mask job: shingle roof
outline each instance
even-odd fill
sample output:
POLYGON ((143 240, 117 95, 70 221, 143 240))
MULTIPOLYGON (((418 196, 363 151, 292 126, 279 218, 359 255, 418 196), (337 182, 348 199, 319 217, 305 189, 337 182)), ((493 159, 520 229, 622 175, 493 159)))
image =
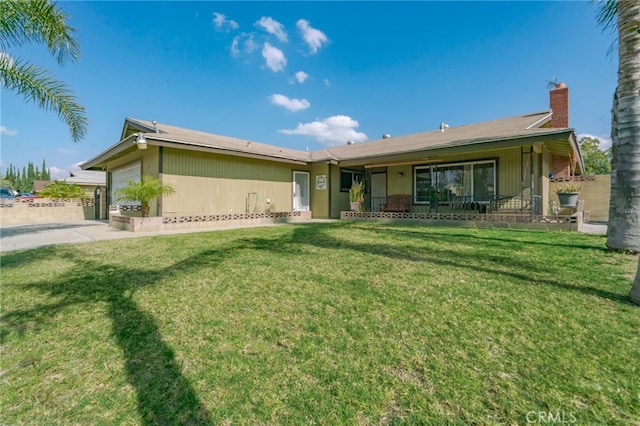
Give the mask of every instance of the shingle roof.
MULTIPOLYGON (((146 138, 188 145, 192 145, 265 156, 305 162, 309 160, 309 153, 277 146, 246 140, 177 127, 160 123, 157 123, 158 133, 153 132, 144 134, 146 138)), ((153 129, 153 123, 149 121, 130 118, 126 119, 131 123, 138 123, 147 128, 153 129)))
POLYGON ((516 116, 495 120, 447 128, 444 132, 439 130, 418 133, 341 146, 313 152, 312 156, 313 160, 322 160, 326 156, 339 160, 343 160, 406 153, 441 148, 475 144, 508 139, 517 139, 525 137, 569 131, 571 129, 545 128, 537 127, 547 122, 551 115, 550 110, 536 113, 516 116))
MULTIPOLYGON (((306 163, 310 162, 332 160, 342 161, 432 150, 436 149, 477 144, 507 140, 514 140, 535 136, 551 135, 574 131, 569 128, 541 128, 551 119, 552 111, 543 111, 534 113, 448 128, 443 132, 437 130, 347 145, 345 140, 345 145, 308 152, 183 128, 156 122, 157 132, 152 121, 129 118, 125 120, 125 131, 127 126, 143 131, 148 140, 179 146, 188 146, 221 151, 230 154, 247 155, 306 163)), ((132 142, 125 139, 117 144, 85 163, 89 169, 124 149, 128 149, 132 142)))

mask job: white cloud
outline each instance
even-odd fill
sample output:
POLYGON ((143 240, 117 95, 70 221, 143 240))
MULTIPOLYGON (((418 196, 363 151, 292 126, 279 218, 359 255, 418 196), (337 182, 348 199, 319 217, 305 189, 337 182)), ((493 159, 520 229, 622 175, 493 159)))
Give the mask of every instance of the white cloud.
POLYGON ((227 32, 238 29, 240 27, 236 21, 227 19, 225 15, 217 12, 213 12, 214 17, 212 21, 216 29, 219 31, 227 32))
POLYGON ((309 136, 321 143, 328 146, 337 146, 346 144, 350 140, 357 142, 361 142, 368 139, 367 135, 361 132, 354 130, 360 125, 357 121, 348 116, 342 115, 335 115, 319 121, 315 121, 308 123, 299 123, 295 129, 282 129, 278 132, 289 135, 300 135, 309 136))
POLYGON ((300 99, 290 98, 284 95, 280 94, 272 94, 269 98, 272 104, 281 106, 293 112, 306 109, 311 106, 310 102, 306 99, 300 99))
POLYGON ((79 161, 81 162, 74 163, 71 165, 70 170, 73 171, 81 171, 81 165, 87 161, 79 161))
POLYGON ((305 41, 310 47, 311 53, 315 54, 319 50, 322 45, 327 43, 328 39, 326 35, 321 31, 317 29, 311 27, 309 22, 303 19, 299 19, 296 24, 302 36, 305 41))
POLYGON ((303 71, 299 71, 294 74, 296 81, 300 84, 304 83, 309 77, 309 75, 303 71))
POLYGON ((287 42, 288 40, 287 34, 285 30, 283 25, 279 22, 270 17, 266 17, 262 16, 260 20, 255 23, 255 25, 261 28, 270 34, 274 35, 282 42, 287 42))
POLYGON ((13 136, 17 134, 18 132, 14 130, 9 129, 5 126, 0 126, 0 134, 4 135, 5 136, 13 136))
POLYGON ((327 87, 330 86, 330 81, 328 79, 324 79, 323 81, 326 87, 327 85, 327 87))
POLYGON ((605 151, 612 146, 612 141, 610 136, 603 135, 599 136, 592 135, 592 134, 583 133, 577 135, 577 139, 579 140, 584 137, 588 137, 597 139, 601 142, 599 146, 600 150, 605 151))
POLYGON ((77 152, 78 151, 68 149, 60 148, 59 148, 55 151, 65 154, 76 154, 77 152))
POLYGON ((67 169, 63 169, 53 166, 48 168, 51 176, 52 181, 53 180, 57 180, 65 178, 69 176, 69 170, 67 169))
MULTIPOLYGON (((49 167, 49 171, 51 175, 51 180, 59 180, 64 179, 70 177, 70 172, 72 171, 77 172, 82 170, 80 166, 87 161, 81 161, 72 164, 66 169, 60 168, 55 166, 49 167)), ((57 151, 64 152, 62 148, 57 151)))
POLYGON ((243 33, 233 38, 231 46, 231 55, 235 58, 240 57, 242 53, 249 55, 258 48, 257 44, 254 40, 253 34, 243 33))
POLYGON ((279 49, 275 47, 266 42, 262 50, 262 55, 266 61, 266 66, 274 72, 283 71, 286 66, 287 62, 286 58, 283 52, 279 49))

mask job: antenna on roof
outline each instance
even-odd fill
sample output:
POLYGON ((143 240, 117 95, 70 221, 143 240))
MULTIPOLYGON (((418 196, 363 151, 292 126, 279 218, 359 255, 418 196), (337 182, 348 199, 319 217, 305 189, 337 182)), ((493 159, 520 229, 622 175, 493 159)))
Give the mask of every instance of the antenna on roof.
POLYGON ((555 88, 558 84, 558 80, 557 76, 555 76, 551 79, 546 81, 546 85, 547 89, 551 89, 555 88))
POLYGON ((439 127, 441 132, 444 132, 446 128, 449 128, 449 125, 443 122, 441 122, 439 127))

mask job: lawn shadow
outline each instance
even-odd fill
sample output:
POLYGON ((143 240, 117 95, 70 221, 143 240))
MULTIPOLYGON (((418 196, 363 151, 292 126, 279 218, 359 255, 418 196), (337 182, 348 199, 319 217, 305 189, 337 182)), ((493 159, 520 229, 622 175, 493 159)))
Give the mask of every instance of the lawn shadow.
MULTIPOLYGON (((424 238, 426 236, 437 236, 445 240, 449 240, 453 241, 457 240, 472 239, 487 241, 491 241, 499 243, 516 243, 532 245, 538 245, 554 247, 559 247, 573 249, 586 249, 607 252, 611 251, 605 245, 599 246, 580 244, 567 244, 559 242, 544 242, 531 239, 523 240, 518 240, 506 238, 481 236, 461 233, 434 231, 431 227, 428 233, 424 233, 415 231, 410 231, 402 229, 395 229, 391 227, 381 227, 373 228, 369 231, 383 233, 388 232, 424 238)), ((546 232, 544 231, 533 231, 514 229, 509 229, 509 232, 520 233, 522 235, 533 232, 546 232)), ((575 235, 583 235, 576 232, 575 235)), ((495 229, 496 231, 504 229, 495 229)))
MULTIPOLYGON (((552 279, 537 277, 534 281, 531 274, 544 271, 545 275, 550 275, 554 273, 547 264, 543 267, 535 262, 531 263, 518 262, 510 258, 501 258, 496 256, 486 257, 480 254, 466 254, 462 256, 455 250, 440 248, 432 252, 416 252, 415 248, 408 248, 386 244, 356 243, 347 240, 335 238, 323 231, 331 228, 317 228, 313 229, 296 227, 289 242, 293 243, 313 245, 321 248, 330 249, 338 247, 373 255, 382 256, 392 259, 399 259, 417 262, 425 262, 440 266, 470 269, 476 272, 482 272, 510 277, 528 285, 544 285, 579 292, 587 295, 600 297, 626 305, 634 306, 627 296, 596 287, 585 285, 574 285, 552 279), (507 260, 515 271, 509 271, 491 265, 503 265, 507 260)), ((405 231, 391 228, 388 232, 412 235, 410 231, 405 231)), ((384 229, 372 228, 368 230, 378 233, 385 233, 384 229)), ((285 244, 278 244, 278 247, 285 247, 285 244)), ((464 237, 472 238, 468 235, 460 235, 464 237)), ((417 233, 424 238, 425 234, 417 233)), ((597 250, 597 248, 590 246, 589 248, 597 250)), ((505 239, 504 242, 514 242, 505 239)), ((427 235, 441 235, 430 233, 427 235)), ((442 236, 449 237, 448 233, 442 236)), ((520 242, 525 245, 529 242, 520 242)))
POLYGON ((124 355, 127 379, 136 391, 138 411, 144 425, 207 425, 213 423, 209 412, 201 402, 188 380, 183 376, 181 368, 176 361, 173 349, 163 339, 160 330, 152 316, 141 309, 132 297, 139 288, 155 285, 160 279, 170 274, 177 274, 185 268, 213 266, 220 260, 217 253, 203 252, 190 257, 184 261, 160 270, 148 270, 120 267, 79 259, 77 254, 69 252, 75 265, 58 279, 36 282, 26 286, 26 290, 37 290, 54 298, 57 302, 33 307, 29 309, 5 312, 1 318, 3 325, 3 343, 12 332, 22 334, 46 325, 49 320, 65 309, 74 305, 92 303, 106 303, 106 312, 112 326, 112 335, 124 355))

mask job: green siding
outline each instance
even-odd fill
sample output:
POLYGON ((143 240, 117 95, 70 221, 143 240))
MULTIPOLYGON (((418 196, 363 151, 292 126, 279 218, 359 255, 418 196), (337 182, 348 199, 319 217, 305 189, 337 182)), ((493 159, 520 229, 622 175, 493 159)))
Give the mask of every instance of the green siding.
POLYGON ((245 158, 165 148, 163 158, 163 181, 175 187, 176 194, 163 198, 163 215, 179 215, 217 213, 231 213, 277 211, 290 211, 292 207, 292 172, 302 168, 288 164, 245 158))

